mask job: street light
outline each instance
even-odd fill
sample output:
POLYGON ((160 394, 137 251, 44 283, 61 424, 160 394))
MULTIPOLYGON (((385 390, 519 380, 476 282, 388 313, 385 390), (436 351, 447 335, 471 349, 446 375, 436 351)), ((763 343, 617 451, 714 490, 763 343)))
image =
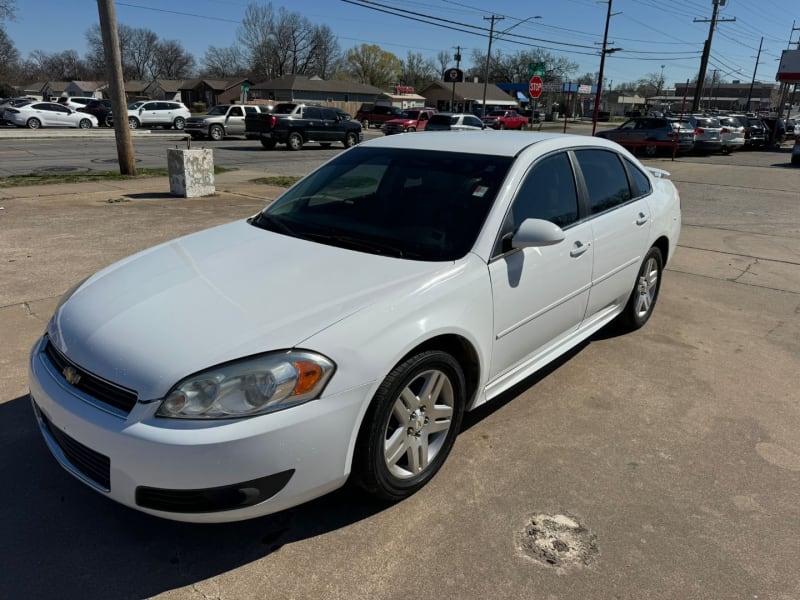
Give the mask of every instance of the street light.
MULTIPOLYGON (((484 20, 491 20, 490 33, 486 61, 482 105, 482 117, 486 117, 486 101, 487 87, 490 67, 491 53, 494 29, 494 24, 496 20, 503 20, 505 17, 492 14, 490 17, 484 17, 484 20)), ((506 33, 512 29, 530 20, 543 18, 539 15, 531 16, 519 21, 510 27, 498 33, 498 37, 506 33)))

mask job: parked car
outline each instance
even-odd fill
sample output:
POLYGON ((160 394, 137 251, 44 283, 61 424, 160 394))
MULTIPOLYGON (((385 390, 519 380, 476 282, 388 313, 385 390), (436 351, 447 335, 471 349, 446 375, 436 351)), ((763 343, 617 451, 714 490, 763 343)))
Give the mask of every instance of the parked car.
POLYGON ((721 128, 722 153, 728 153, 743 148, 745 143, 745 128, 739 118, 731 116, 721 116, 718 118, 721 128))
POLYGON ((421 131, 425 129, 429 120, 437 111, 432 108, 422 108, 420 109, 409 109, 405 111, 398 117, 385 122, 382 127, 382 129, 385 135, 421 131))
POLYGON ((103 126, 112 127, 113 125, 113 113, 111 101, 107 99, 93 99, 84 106, 76 109, 78 110, 76 111, 94 115, 97 119, 99 124, 103 126))
POLYGON ((91 97, 71 96, 62 96, 57 99, 57 103, 61 104, 71 109, 76 110, 85 106, 95 98, 91 97))
POLYGON ((204 115, 190 117, 186 121, 185 130, 195 139, 206 137, 217 141, 221 140, 226 136, 245 135, 245 117, 249 114, 261 114, 263 105, 226 104, 214 106, 204 115))
POLYGON ((35 102, 29 104, 6 108, 4 112, 4 119, 9 122, 20 127, 27 127, 31 129, 37 129, 41 127, 70 127, 86 129, 98 126, 98 121, 93 115, 81 113, 57 103, 45 102, 35 102))
POLYGON ((672 153, 676 141, 678 152, 690 152, 694 147, 694 129, 688 122, 652 117, 635 117, 625 122, 617 128, 597 131, 596 136, 614 141, 621 145, 633 150, 641 149, 646 156, 656 156, 660 151, 672 153))
POLYGON ((494 110, 481 119, 487 126, 497 130, 506 129, 515 130, 513 129, 521 130, 529 124, 528 118, 518 113, 514 110, 494 110))
POLYGON ((544 134, 462 132, 429 134, 382 136, 343 152, 313 171, 254 217, 189 235, 134 255, 91 276, 65 294, 29 357, 30 395, 39 429, 56 460, 85 485, 129 507, 168 519, 202 522, 242 520, 282 510, 322 495, 350 481, 383 500, 400 501, 432 480, 454 446, 464 413, 497 398, 611 322, 632 331, 645 325, 656 307, 664 269, 676 249, 681 226, 679 195, 664 171, 647 168, 620 146, 598 138, 544 134))
POLYGON ((149 127, 160 126, 168 128, 173 127, 177 130, 183 130, 187 119, 192 115, 183 103, 171 101, 139 101, 129 104, 128 109, 128 121, 130 129, 136 129, 140 127, 149 127))
POLYGON ((403 110, 398 107, 365 103, 361 105, 355 116, 355 120, 359 121, 365 130, 372 126, 380 127, 388 121, 393 119, 398 118, 402 115, 403 110))
POLYGON ((791 163, 794 165, 800 165, 800 133, 795 138, 794 144, 791 157, 791 163))
POLYGON ((718 118, 701 115, 689 115, 684 117, 694 130, 695 137, 694 142, 694 152, 707 154, 721 151, 723 146, 722 139, 721 125, 718 118))
POLYGON ((6 108, 13 108, 24 105, 33 103, 34 101, 27 98, 8 98, 0 102, 0 124, 10 124, 10 122, 6 120, 4 116, 4 112, 6 108))
POLYGON ((786 120, 786 134, 787 138, 792 138, 796 135, 800 135, 800 121, 792 118, 786 120))
POLYGON ((760 148, 766 146, 766 130, 763 122, 755 116, 737 115, 740 121, 742 121, 745 127, 745 148, 750 149, 760 148))
POLYGON ((467 113, 437 113, 430 118, 426 127, 425 131, 470 130, 486 129, 486 125, 481 119, 474 115, 467 113))
POLYGON ((765 125, 766 143, 769 146, 779 145, 785 141, 787 132, 785 120, 783 118, 772 116, 768 116, 760 118, 765 125))

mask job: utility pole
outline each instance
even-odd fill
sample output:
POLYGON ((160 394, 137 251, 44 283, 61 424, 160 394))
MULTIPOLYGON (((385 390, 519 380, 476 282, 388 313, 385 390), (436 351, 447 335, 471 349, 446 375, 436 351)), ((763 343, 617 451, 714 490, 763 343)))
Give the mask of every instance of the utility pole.
POLYGON ((754 84, 756 77, 763 41, 763 37, 761 37, 760 41, 754 70, 748 94, 745 110, 745 112, 749 112, 754 84))
POLYGON ((612 0, 608 0, 608 6, 603 39, 597 87, 595 98, 595 104, 593 114, 592 134, 594 137, 596 129, 599 107, 602 95, 602 85, 604 74, 604 66, 606 54, 609 54, 621 50, 621 48, 617 48, 607 49, 609 24, 612 13, 612 0))
POLYGON ((482 118, 486 116, 486 104, 487 86, 490 70, 491 52, 495 20, 504 20, 504 17, 492 14, 490 17, 484 17, 484 20, 491 20, 490 32, 486 63, 483 91, 482 118))
POLYGON ((100 26, 102 36, 106 66, 106 75, 109 83, 114 122, 115 134, 119 166, 121 175, 136 175, 136 168, 131 136, 127 116, 127 105, 125 101, 125 95, 115 9, 113 0, 97 0, 100 26))
POLYGON ((692 104, 692 112, 697 112, 699 108, 710 52, 712 43, 713 33, 718 22, 731 22, 736 21, 736 17, 729 19, 718 19, 718 10, 719 6, 724 6, 727 0, 712 0, 713 5, 712 16, 710 20, 706 19, 694 19, 694 22, 710 22, 709 34, 704 46, 699 73, 692 104))
MULTIPOLYGON (((456 52, 454 58, 456 62, 456 69, 458 70, 460 66, 460 62, 462 57, 461 52, 461 47, 457 45, 456 52)), ((455 78, 452 83, 452 87, 450 107, 450 112, 455 112, 454 107, 455 85, 456 83, 455 78)))

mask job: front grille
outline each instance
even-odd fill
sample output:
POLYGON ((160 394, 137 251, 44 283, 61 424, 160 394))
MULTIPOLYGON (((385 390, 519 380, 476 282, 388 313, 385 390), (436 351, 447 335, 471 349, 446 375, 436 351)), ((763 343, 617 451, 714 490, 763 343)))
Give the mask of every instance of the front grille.
POLYGON ((73 384, 64 379, 64 382, 85 393, 97 401, 112 407, 118 411, 122 411, 126 415, 131 411, 137 402, 137 393, 118 386, 96 376, 73 363, 54 347, 48 338, 44 349, 44 353, 52 364, 55 370, 65 377, 65 373, 69 368, 80 378, 73 384))
POLYGON ((87 447, 74 439, 51 424, 45 414, 37 408, 37 413, 41 420, 44 429, 63 454, 63 458, 67 461, 72 468, 104 490, 110 490, 110 459, 106 456, 87 447))

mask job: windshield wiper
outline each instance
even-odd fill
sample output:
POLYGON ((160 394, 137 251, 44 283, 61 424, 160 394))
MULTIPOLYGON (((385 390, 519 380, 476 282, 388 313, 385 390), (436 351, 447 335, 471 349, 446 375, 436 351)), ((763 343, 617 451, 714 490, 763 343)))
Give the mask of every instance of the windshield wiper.
POLYGON ((375 254, 393 256, 400 258, 404 257, 404 252, 395 246, 375 240, 367 240, 346 235, 339 234, 304 231, 299 236, 328 243, 341 247, 357 250, 364 250, 375 254))
POLYGON ((297 233, 282 220, 275 217, 267 213, 262 212, 251 221, 251 224, 261 228, 286 234, 295 237, 299 237, 297 233))

